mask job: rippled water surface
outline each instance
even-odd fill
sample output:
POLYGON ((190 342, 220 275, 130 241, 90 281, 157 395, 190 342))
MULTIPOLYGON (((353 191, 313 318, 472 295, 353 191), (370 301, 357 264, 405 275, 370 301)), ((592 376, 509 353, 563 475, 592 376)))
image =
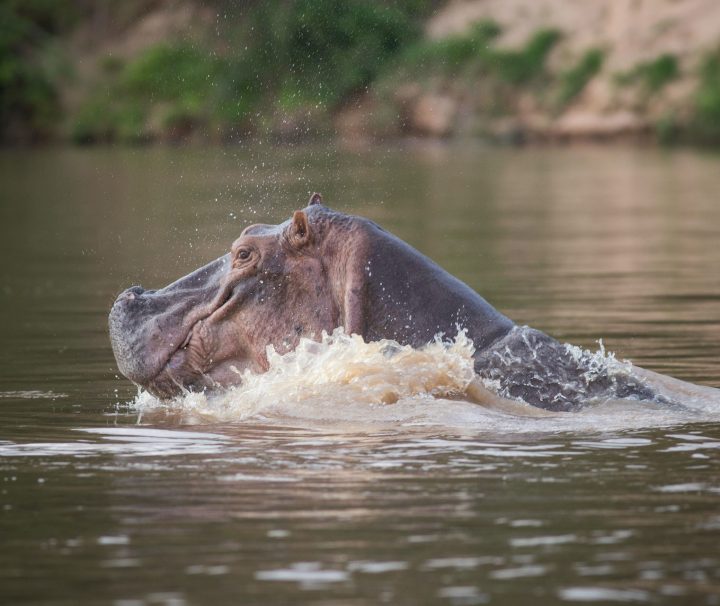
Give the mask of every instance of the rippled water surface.
POLYGON ((720 388, 720 157, 684 151, 668 152, 615 148, 508 150, 441 146, 348 150, 319 145, 299 148, 3 151, 0 160, 0 603, 15 604, 449 604, 605 603, 720 604, 720 403, 709 400, 688 409, 615 402, 579 413, 547 414, 479 406, 458 396, 455 381, 464 381, 462 360, 418 351, 372 367, 373 348, 320 351, 313 366, 296 360, 305 384, 283 376, 261 384, 261 391, 221 400, 194 399, 166 409, 150 402, 116 374, 106 332, 106 313, 116 294, 130 284, 158 287, 223 253, 247 223, 282 221, 316 189, 336 208, 369 216, 426 253, 515 320, 586 348, 597 349, 597 338, 620 359, 688 381, 720 388), (308 391, 308 376, 331 369, 349 369, 366 382, 333 379, 308 391), (430 386, 419 379, 438 369, 445 374, 430 386))

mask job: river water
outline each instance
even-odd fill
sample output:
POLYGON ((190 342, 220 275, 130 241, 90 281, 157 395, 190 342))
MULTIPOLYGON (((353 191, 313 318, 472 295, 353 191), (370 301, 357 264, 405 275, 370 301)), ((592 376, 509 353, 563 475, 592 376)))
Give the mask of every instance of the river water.
POLYGON ((459 276, 509 317, 592 351, 600 348, 643 367, 692 382, 720 388, 720 156, 695 152, 622 148, 506 149, 435 145, 350 149, 321 145, 287 148, 258 145, 245 149, 54 149, 0 152, 0 604, 215 604, 556 604, 579 603, 720 604, 720 402, 712 397, 681 408, 615 402, 578 413, 547 415, 482 407, 461 398, 466 344, 403 353, 384 363, 377 347, 338 334, 277 365, 249 391, 213 400, 196 395, 166 407, 137 392, 115 369, 106 331, 107 312, 116 294, 130 284, 159 287, 223 253, 247 223, 282 221, 316 189, 336 209, 369 216, 459 276))

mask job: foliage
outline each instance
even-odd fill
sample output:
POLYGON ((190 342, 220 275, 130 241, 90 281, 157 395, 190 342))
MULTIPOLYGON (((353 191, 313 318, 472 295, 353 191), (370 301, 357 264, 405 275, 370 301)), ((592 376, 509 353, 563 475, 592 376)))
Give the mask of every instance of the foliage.
POLYGON ((132 143, 142 142, 147 138, 146 125, 147 112, 143 105, 124 99, 120 100, 109 95, 105 94, 95 96, 88 99, 75 116, 71 131, 71 137, 76 143, 107 142, 116 140, 132 143))
POLYGON ((676 56, 668 53, 661 55, 655 59, 650 61, 640 63, 630 70, 626 72, 619 74, 616 79, 619 84, 624 85, 639 82, 648 92, 655 93, 659 91, 667 84, 674 79, 678 77, 680 72, 676 56))
POLYGON ((468 34, 456 35, 438 40, 423 40, 408 47, 399 58, 395 65, 418 70, 440 70, 450 73, 454 72, 472 62, 480 62, 487 63, 490 44, 502 31, 499 25, 492 21, 487 20, 480 22, 473 27, 468 34))
POLYGON ((553 29, 543 29, 535 33, 524 48, 518 51, 496 51, 489 56, 495 71, 501 79, 514 85, 520 85, 533 81, 544 73, 546 59, 549 53, 561 38, 560 32, 553 29))
POLYGON ((437 71, 447 74, 451 74, 468 67, 473 67, 487 74, 497 77, 500 81, 516 86, 528 84, 543 75, 548 54, 560 39, 561 35, 559 31, 552 29, 545 29, 537 31, 525 46, 518 50, 502 50, 492 47, 494 41, 502 31, 501 27, 493 21, 486 20, 478 23, 467 34, 460 34, 437 40, 423 40, 408 47, 396 63, 396 67, 429 73, 437 71))
POLYGON ((590 49, 580 59, 576 65, 560 75, 560 87, 558 97, 558 102, 560 106, 565 106, 580 94, 587 84, 601 69, 604 59, 604 55, 602 51, 598 49, 590 49))
POLYGON ((71 5, 51 0, 5 0, 0 5, 0 139, 44 136, 49 133, 59 112, 58 96, 49 67, 44 61, 44 53, 52 34, 60 32, 72 25, 78 14, 71 5))
POLYGON ((111 79, 109 84, 100 87, 96 93, 88 98, 75 117, 72 129, 72 138, 78 142, 107 141, 117 139, 129 142, 141 142, 149 137, 147 123, 154 105, 164 103, 166 107, 161 126, 171 128, 180 123, 189 123, 205 119, 210 115, 213 83, 223 69, 223 62, 215 56, 187 45, 171 45, 163 44, 149 49, 125 65, 115 61, 102 60, 102 67, 111 79))
POLYGON ((420 0, 370 3, 359 0, 270 0, 250 5, 246 12, 235 16, 235 29, 226 33, 234 44, 221 55, 210 46, 191 46, 187 44, 165 44, 150 48, 123 67, 112 62, 105 72, 109 80, 104 86, 112 91, 110 95, 97 94, 90 98, 75 120, 73 135, 76 140, 86 141, 120 138, 119 132, 128 124, 147 123, 155 106, 165 104, 165 114, 161 121, 165 129, 181 123, 189 128, 194 124, 217 125, 222 130, 244 129, 251 117, 311 107, 329 110, 365 89, 389 60, 421 33, 419 17, 427 10, 427 3, 420 0))
MULTIPOLYGON (((466 33, 435 41, 422 37, 422 22, 440 0, 270 0, 243 2, 204 0, 228 18, 210 35, 172 40, 151 47, 130 58, 107 57, 100 59, 94 76, 68 121, 72 138, 78 142, 111 141, 142 142, 156 137, 175 138, 197 131, 227 136, 257 128, 275 131, 278 127, 304 129, 309 119, 326 126, 332 114, 372 87, 381 102, 376 110, 397 126, 404 119, 395 94, 403 80, 412 84, 407 91, 438 88, 472 101, 481 114, 492 117, 514 111, 522 100, 528 111, 562 109, 575 99, 604 65, 603 50, 587 50, 570 69, 559 73, 548 70, 548 58, 562 36, 556 29, 540 29, 518 50, 497 47, 502 27, 490 20, 479 22, 466 33)), ((130 27, 156 5, 142 0, 105 1, 97 5, 87 0, 0 0, 0 141, 41 139, 57 133, 62 114, 60 87, 65 67, 57 42, 75 26, 102 13, 119 33, 130 27)), ((690 120, 686 111, 666 114, 657 121, 656 135, 663 141, 690 139, 720 143, 720 50, 703 59, 690 120)), ((656 93, 681 74, 677 58, 671 54, 663 54, 615 77, 619 85, 635 85, 646 95, 656 93)))
POLYGON ((419 22, 413 18, 413 12, 397 7, 403 3, 371 3, 360 0, 297 0, 291 2, 275 1, 261 3, 250 18, 252 32, 248 53, 236 62, 237 80, 245 90, 261 87, 254 92, 256 96, 276 95, 286 104, 320 103, 332 107, 370 84, 385 63, 412 40, 421 34, 419 22))
POLYGON ((703 143, 720 142, 720 51, 708 55, 703 61, 700 70, 700 83, 695 95, 695 114, 691 127, 693 137, 703 143))

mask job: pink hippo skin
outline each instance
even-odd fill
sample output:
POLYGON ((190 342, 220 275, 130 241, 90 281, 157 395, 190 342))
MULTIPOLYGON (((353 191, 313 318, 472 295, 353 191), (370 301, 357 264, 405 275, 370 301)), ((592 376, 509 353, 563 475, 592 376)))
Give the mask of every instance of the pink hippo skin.
POLYGON ((493 382, 501 396, 552 410, 575 410, 590 398, 611 397, 664 400, 636 376, 597 372, 589 356, 572 353, 567 346, 538 331, 516 326, 474 291, 413 248, 369 220, 337 212, 324 206, 319 194, 312 195, 308 206, 280 225, 249 225, 232 245, 229 253, 160 290, 145 290, 135 285, 118 296, 109 315, 110 340, 120 371, 133 382, 161 398, 171 398, 187 390, 213 390, 239 383, 242 370, 267 371, 266 347, 272 344, 280 354, 294 349, 302 337, 319 340, 322 332, 342 326, 346 332, 360 334, 366 341, 389 339, 416 347, 423 346, 441 332, 449 338, 464 328, 475 345, 475 373, 493 382))

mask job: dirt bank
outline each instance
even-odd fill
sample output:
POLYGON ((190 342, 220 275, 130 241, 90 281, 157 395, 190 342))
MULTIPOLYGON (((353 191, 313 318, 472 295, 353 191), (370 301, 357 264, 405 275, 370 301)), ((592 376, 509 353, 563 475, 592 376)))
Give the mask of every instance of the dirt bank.
MULTIPOLYGON (((411 135, 435 138, 480 137, 509 142, 590 139, 640 138, 647 141, 720 143, 720 4, 715 0, 595 0, 586 3, 563 0, 454 0, 419 9, 413 0, 389 3, 273 1, 237 5, 219 0, 132 0, 114 5, 85 5, 71 26, 60 19, 65 13, 58 9, 42 38, 18 39, 0 55, 6 73, 19 73, 21 77, 0 85, 0 139, 60 138, 82 142, 227 142, 255 136, 289 140, 335 135, 347 139, 376 139, 411 135)), ((18 9, 15 20, 31 19, 18 9)), ((41 13, 33 28, 48 18, 41 13)))
MULTIPOLYGON (((391 104, 397 112, 403 130, 419 135, 438 137, 485 135, 502 141, 639 138, 647 140, 670 140, 691 134, 700 139, 714 137, 720 118, 720 70, 716 68, 720 36, 720 4, 714 0, 596 0, 592 2, 568 2, 564 0, 455 0, 438 10, 425 24, 426 46, 435 51, 425 55, 436 60, 410 70, 397 69, 392 75, 393 84, 382 83, 369 93, 376 103, 363 103, 375 111, 378 105, 391 104), (522 54, 542 32, 557 32, 557 39, 530 71, 518 78, 502 67, 522 54), (477 59, 481 44, 474 55, 463 56, 458 52, 463 39, 468 45, 481 26, 495 23, 498 32, 487 43, 495 52, 483 62, 477 59)), ((360 130, 357 124, 365 124, 368 131, 373 132, 373 116, 358 117, 358 107, 351 107, 352 121, 342 113, 336 122, 341 130, 349 123, 354 137, 360 130)))

